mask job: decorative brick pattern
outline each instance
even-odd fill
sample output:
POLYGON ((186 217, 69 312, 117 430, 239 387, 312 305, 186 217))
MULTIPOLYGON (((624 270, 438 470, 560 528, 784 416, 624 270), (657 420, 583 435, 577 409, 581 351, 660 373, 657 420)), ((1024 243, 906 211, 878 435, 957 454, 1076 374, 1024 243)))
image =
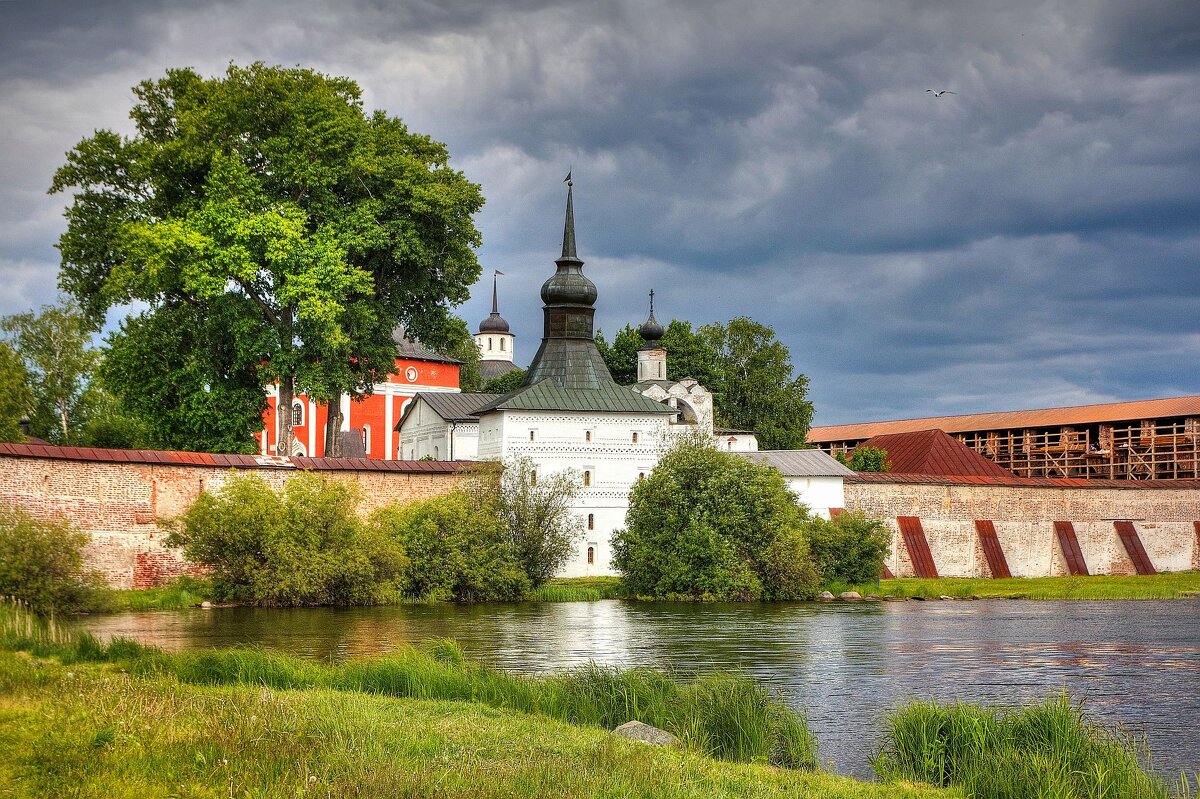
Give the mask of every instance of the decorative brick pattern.
MULTIPOLYGON (((64 518, 93 536, 84 553, 88 567, 100 571, 115 588, 159 586, 179 575, 196 571, 161 542, 167 533, 159 523, 180 515, 205 490, 218 491, 232 477, 250 470, 260 475, 277 490, 302 469, 261 466, 248 456, 202 456, 223 459, 224 463, 200 461, 194 465, 178 462, 184 453, 125 453, 130 460, 116 461, 94 455, 104 451, 43 447, 38 454, 12 449, 21 445, 8 445, 0 453, 0 503, 17 506, 38 517, 50 519, 64 518)), ((363 498, 359 509, 365 514, 393 502, 404 504, 448 493, 465 478, 455 472, 456 464, 439 464, 435 471, 429 463, 304 459, 307 465, 330 479, 357 485, 363 498)))
POLYGON ((898 516, 918 516, 941 576, 991 576, 975 530, 975 520, 990 520, 1011 573, 1016 577, 1064 575, 1069 571, 1056 540, 1053 521, 1071 521, 1089 571, 1094 574, 1133 574, 1136 570, 1114 526, 1114 521, 1131 521, 1151 563, 1159 571, 1187 570, 1200 564, 1200 489, 1194 481, 1156 481, 1151 484, 1105 482, 1094 486, 1079 486, 1077 481, 1015 480, 970 482, 908 476, 890 482, 885 474, 846 478, 845 507, 885 519, 893 530, 892 552, 886 566, 898 576, 912 576, 915 570, 899 536, 898 516))

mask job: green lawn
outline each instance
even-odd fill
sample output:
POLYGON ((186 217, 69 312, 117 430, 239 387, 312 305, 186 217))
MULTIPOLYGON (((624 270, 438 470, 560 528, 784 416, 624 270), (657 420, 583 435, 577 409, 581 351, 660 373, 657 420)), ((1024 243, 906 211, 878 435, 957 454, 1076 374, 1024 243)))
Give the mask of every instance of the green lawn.
POLYGON ((1143 576, 1101 575, 1097 576, 993 579, 977 578, 947 578, 929 579, 911 578, 883 580, 877 585, 869 584, 851 587, 865 596, 871 593, 882 595, 937 597, 943 595, 955 597, 990 597, 1044 599, 1160 599, 1200 596, 1200 572, 1190 571, 1143 576))
POLYGON ((399 699, 329 689, 279 690, 250 686, 213 687, 182 684, 167 677, 134 677, 104 665, 75 664, 64 666, 4 651, 0 655, 0 796, 144 797, 404 797, 809 797, 813 799, 927 799, 962 796, 959 792, 901 784, 875 785, 827 774, 723 762, 686 752, 654 748, 617 739, 603 730, 580 727, 537 716, 472 703, 399 699))

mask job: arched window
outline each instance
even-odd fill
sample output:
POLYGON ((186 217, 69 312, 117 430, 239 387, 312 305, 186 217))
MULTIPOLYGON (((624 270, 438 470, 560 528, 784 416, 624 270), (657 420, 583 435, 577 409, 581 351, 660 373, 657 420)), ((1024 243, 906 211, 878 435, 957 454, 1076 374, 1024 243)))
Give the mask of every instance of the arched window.
POLYGON ((594 530, 594 514, 589 513, 587 519, 587 530, 594 530))
POLYGON ((530 476, 530 486, 537 486, 537 471, 531 471, 530 476))
POLYGON ((300 401, 295 401, 292 406, 292 427, 303 426, 304 422, 304 404, 300 401))
POLYGON ((657 365, 658 378, 663 378, 663 365, 660 361, 657 365))
POLYGON ((632 435, 632 442, 633 444, 637 444, 639 440, 639 436, 638 432, 633 432, 632 435))
POLYGON ((639 472, 638 477, 639 478, 637 478, 639 482, 645 479, 645 473, 643 472, 639 472))
POLYGON ((585 431, 585 442, 590 443, 592 439, 592 435, 591 431, 585 431))
POLYGON ((589 546, 587 550, 587 563, 590 565, 594 564, 595 558, 595 549, 593 546, 589 546))
POLYGON ((503 338, 499 339, 500 349, 502 352, 506 350, 506 340, 503 338))
POLYGON ((583 483, 584 487, 590 487, 591 483, 591 474, 590 470, 585 470, 583 474, 583 483))
POLYGON ((435 446, 434 449, 434 460, 439 459, 440 456, 439 447, 435 446))
POLYGON ((369 454, 371 450, 371 431, 369 425, 364 425, 362 429, 362 435, 361 435, 364 448, 364 452, 369 454))
POLYGON ((493 340, 490 336, 488 339, 488 349, 490 352, 493 348, 493 340))

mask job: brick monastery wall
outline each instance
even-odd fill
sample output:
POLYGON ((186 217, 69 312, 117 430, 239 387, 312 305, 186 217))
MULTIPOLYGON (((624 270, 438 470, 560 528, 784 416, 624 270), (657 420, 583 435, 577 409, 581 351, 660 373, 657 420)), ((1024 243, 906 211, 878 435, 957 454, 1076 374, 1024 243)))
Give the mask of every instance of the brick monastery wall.
POLYGON ((464 479, 455 470, 462 464, 340 459, 292 459, 296 466, 263 465, 281 460, 238 456, 199 456, 194 453, 151 453, 126 450, 122 463, 109 460, 113 451, 0 444, 0 504, 15 505, 40 518, 66 519, 93 537, 85 553, 88 566, 103 573, 115 588, 144 588, 160 585, 189 570, 179 553, 163 544, 166 533, 158 523, 180 515, 204 490, 217 491, 234 476, 253 470, 277 489, 305 469, 317 471, 329 479, 356 484, 362 492, 361 512, 367 513, 392 502, 407 503, 447 493, 464 479), (206 462, 182 463, 183 459, 206 462))
POLYGON ((919 518, 939 576, 992 577, 974 521, 991 520, 1013 577, 1058 576, 1070 573, 1053 526, 1055 521, 1071 521, 1090 574, 1134 574, 1134 565, 1114 527, 1114 521, 1131 521, 1156 571, 1200 570, 1200 484, 1195 481, 1157 481, 1152 484, 1125 483, 1115 488, 1112 481, 1065 481, 1016 479, 990 484, 933 478, 889 481, 886 475, 864 475, 846 480, 845 506, 886 520, 893 531, 892 553, 886 565, 898 577, 915 575, 914 566, 900 532, 897 517, 908 516, 919 518))

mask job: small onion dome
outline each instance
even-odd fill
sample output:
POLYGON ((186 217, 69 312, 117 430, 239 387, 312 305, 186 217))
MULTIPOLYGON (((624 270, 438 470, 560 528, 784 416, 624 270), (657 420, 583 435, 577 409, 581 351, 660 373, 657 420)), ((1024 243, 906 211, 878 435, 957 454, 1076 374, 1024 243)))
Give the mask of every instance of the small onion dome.
POLYGON ((578 266, 560 264, 558 271, 543 284, 540 294, 544 303, 549 305, 569 304, 591 306, 597 298, 597 290, 595 284, 582 273, 578 266))
POLYGON ((510 333, 509 323, 496 312, 492 312, 487 318, 480 323, 478 329, 480 333, 510 333))
POLYGON ((656 342, 661 339, 665 332, 664 327, 657 321, 652 310, 646 322, 642 324, 638 331, 641 336, 648 344, 656 342))

